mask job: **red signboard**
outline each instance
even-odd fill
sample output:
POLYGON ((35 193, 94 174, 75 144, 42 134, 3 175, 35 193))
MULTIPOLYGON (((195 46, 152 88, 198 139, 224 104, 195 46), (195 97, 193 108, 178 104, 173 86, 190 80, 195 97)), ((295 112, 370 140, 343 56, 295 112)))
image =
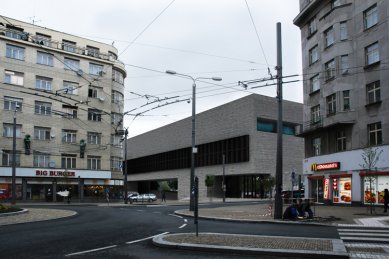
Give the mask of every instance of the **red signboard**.
POLYGON ((332 162, 328 163, 318 164, 315 163, 311 165, 311 170, 314 171, 320 171, 329 170, 340 169, 340 162, 332 162))

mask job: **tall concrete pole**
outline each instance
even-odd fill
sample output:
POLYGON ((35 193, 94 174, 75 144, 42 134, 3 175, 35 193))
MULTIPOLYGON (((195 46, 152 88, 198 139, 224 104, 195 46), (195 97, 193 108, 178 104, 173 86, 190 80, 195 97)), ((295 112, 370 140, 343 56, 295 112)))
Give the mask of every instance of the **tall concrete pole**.
POLYGON ((18 107, 15 107, 15 109, 13 119, 13 140, 12 159, 12 193, 11 204, 14 205, 16 204, 16 114, 18 107))
POLYGON ((274 213, 274 219, 282 219, 283 206, 282 195, 282 185, 283 181, 282 176, 283 167, 282 146, 282 135, 283 133, 282 116, 282 58, 281 30, 281 23, 277 23, 277 84, 277 88, 278 110, 277 135, 277 146, 276 169, 276 180, 275 178, 276 186, 275 202, 274 213))

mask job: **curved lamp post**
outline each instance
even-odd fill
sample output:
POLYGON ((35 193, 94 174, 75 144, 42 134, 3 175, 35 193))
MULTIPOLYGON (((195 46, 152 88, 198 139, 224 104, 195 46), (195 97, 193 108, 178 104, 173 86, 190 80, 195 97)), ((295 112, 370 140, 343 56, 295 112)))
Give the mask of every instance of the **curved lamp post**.
POLYGON ((171 70, 167 70, 166 73, 171 75, 175 75, 190 79, 193 81, 192 88, 192 136, 191 161, 190 182, 190 211, 194 211, 194 204, 193 189, 194 185, 195 169, 195 153, 197 153, 197 149, 195 145, 195 135, 196 131, 195 127, 196 117, 195 118, 196 112, 196 81, 202 79, 204 79, 216 81, 220 81, 223 79, 219 77, 197 77, 195 78, 189 75, 178 73, 175 71, 171 70))

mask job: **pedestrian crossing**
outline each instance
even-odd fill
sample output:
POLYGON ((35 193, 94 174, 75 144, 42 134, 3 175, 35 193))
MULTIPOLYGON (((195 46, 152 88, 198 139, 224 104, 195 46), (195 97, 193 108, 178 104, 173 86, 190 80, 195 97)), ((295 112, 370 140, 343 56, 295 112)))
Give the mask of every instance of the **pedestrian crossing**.
POLYGON ((361 225, 351 225, 349 226, 338 226, 338 231, 340 238, 343 242, 349 254, 350 258, 376 258, 389 259, 389 228, 385 228, 369 227, 361 225))

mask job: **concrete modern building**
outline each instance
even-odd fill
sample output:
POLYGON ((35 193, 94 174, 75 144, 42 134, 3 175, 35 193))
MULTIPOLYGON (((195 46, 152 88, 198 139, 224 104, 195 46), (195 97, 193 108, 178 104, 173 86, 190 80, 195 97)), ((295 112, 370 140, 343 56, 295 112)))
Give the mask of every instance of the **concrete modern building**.
POLYGON ((389 187, 389 99, 388 49, 389 31, 388 25, 389 2, 376 0, 300 0, 300 12, 293 22, 301 29, 303 61, 304 89, 304 123, 300 134, 305 140, 305 156, 303 167, 305 177, 306 195, 320 202, 329 202, 342 204, 359 203, 383 204, 383 190, 389 187), (366 155, 373 154, 377 161, 367 162, 363 159, 366 155))
POLYGON ((56 200, 55 192, 67 189, 71 190, 73 197, 81 199, 98 195, 108 188, 116 193, 123 187, 123 178, 121 170, 123 151, 121 140, 122 136, 114 135, 119 128, 123 112, 124 80, 126 73, 124 64, 117 59, 117 49, 113 46, 5 17, 0 15, 0 100, 1 104, 0 115, 1 121, 0 148, 1 154, 0 177, 0 188, 10 193, 13 163, 15 160, 16 176, 16 193, 18 199, 29 200, 56 200), (16 147, 12 144, 15 129, 16 147), (13 150, 17 151, 14 159, 13 150))
MULTIPOLYGON (((219 197, 223 196, 222 184, 223 180, 223 154, 225 158, 224 174, 226 189, 226 197, 261 197, 268 195, 262 183, 275 174, 276 166, 277 116, 278 112, 277 99, 253 94, 196 115, 196 145, 197 149, 195 174, 199 179, 199 197, 203 198, 212 195, 219 197), (215 176, 215 183, 212 194, 208 192, 205 181, 207 175, 215 176)), ((141 192, 158 192, 158 182, 166 180, 177 181, 178 189, 178 199, 188 198, 190 193, 191 117, 185 119, 132 138, 128 140, 128 172, 129 190, 141 192)), ((292 187, 291 174, 294 170, 297 178, 302 171, 303 147, 303 139, 295 136, 295 127, 302 124, 302 104, 285 101, 283 110, 284 116, 283 159, 283 188, 289 191, 292 187)))

